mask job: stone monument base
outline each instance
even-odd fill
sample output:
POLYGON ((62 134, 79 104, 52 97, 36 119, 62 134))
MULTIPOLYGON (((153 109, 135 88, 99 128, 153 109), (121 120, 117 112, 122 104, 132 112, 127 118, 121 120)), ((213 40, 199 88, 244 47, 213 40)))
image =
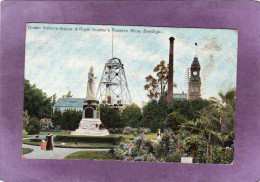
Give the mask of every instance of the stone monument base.
POLYGON ((109 134, 108 130, 104 128, 104 126, 101 121, 100 119, 86 118, 85 118, 80 121, 79 128, 75 131, 71 132, 71 135, 85 135, 98 136, 102 136, 109 135, 109 134))

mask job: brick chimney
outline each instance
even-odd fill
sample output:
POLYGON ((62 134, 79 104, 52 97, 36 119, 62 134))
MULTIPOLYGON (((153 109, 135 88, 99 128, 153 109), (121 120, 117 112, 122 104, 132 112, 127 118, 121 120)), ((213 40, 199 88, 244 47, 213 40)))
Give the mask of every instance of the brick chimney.
POLYGON ((168 82, 168 86, 167 99, 168 103, 171 103, 173 100, 173 82, 174 66, 174 61, 173 57, 174 49, 174 39, 175 41, 174 37, 170 37, 169 40, 170 40, 170 44, 169 61, 169 65, 168 82))

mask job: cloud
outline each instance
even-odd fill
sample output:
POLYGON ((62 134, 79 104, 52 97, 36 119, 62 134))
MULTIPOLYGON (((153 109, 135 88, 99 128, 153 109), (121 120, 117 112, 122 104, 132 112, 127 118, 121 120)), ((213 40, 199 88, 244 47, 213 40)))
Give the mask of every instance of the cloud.
POLYGON ((222 46, 217 43, 217 39, 215 38, 213 38, 210 43, 205 45, 203 49, 206 50, 210 50, 221 51, 222 50, 222 46))

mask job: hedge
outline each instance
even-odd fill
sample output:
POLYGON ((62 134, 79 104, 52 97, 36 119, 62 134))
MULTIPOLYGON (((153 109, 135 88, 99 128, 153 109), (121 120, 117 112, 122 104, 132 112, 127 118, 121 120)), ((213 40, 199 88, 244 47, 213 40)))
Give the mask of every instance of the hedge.
POLYGON ((87 143, 110 143, 115 144, 120 141, 122 137, 120 135, 106 136, 76 136, 78 135, 72 136, 58 135, 53 139, 57 142, 70 142, 87 143))

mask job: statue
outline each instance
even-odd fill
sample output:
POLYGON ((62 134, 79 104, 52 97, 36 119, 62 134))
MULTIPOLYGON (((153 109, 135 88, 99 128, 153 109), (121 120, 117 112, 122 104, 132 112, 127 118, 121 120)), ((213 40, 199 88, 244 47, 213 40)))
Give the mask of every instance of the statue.
POLYGON ((92 136, 95 135, 102 136, 109 135, 109 131, 105 128, 100 119, 99 103, 96 99, 95 92, 95 78, 93 68, 91 65, 88 75, 87 92, 87 93, 83 108, 82 118, 79 124, 79 128, 74 131, 71 132, 71 135, 88 135, 92 136))
POLYGON ((95 79, 93 70, 93 66, 91 66, 88 74, 88 78, 87 89, 87 93, 86 100, 95 100, 95 79))

